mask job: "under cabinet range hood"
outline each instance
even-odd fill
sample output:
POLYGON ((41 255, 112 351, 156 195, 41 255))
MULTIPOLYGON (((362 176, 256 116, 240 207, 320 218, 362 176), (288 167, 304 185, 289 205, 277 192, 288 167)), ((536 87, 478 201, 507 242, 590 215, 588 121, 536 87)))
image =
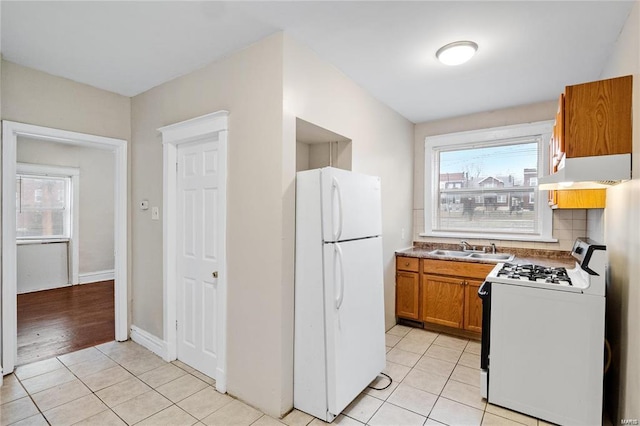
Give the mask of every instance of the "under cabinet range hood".
POLYGON ((539 189, 546 190, 603 189, 627 180, 631 179, 631 154, 616 154, 614 155, 606 155, 570 158, 563 158, 557 172, 550 175, 538 178, 539 189))

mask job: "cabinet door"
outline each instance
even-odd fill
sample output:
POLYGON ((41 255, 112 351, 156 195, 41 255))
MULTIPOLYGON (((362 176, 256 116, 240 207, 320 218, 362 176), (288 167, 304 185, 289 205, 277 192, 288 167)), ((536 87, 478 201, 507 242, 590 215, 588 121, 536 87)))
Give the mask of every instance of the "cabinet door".
POLYGON ((627 76, 566 87, 564 126, 565 145, 567 158, 601 155, 632 153, 632 76, 627 76))
POLYGON ((467 280, 465 288, 465 299, 464 308, 465 312, 464 319, 464 329, 469 331, 480 332, 482 331, 482 301, 478 295, 478 291, 483 281, 475 280, 467 280))
POLYGON ((581 190, 564 190, 554 191, 554 203, 553 208, 563 209, 592 208, 605 208, 606 204, 606 189, 585 189, 581 190))
POLYGON ((404 318, 418 320, 419 318, 419 274, 415 272, 398 271, 396 277, 396 316, 404 318))
POLYGON ((554 136, 555 140, 555 152, 554 154, 557 158, 558 163, 562 161, 566 151, 565 144, 565 127, 564 123, 565 111, 565 99, 564 94, 560 94, 558 102, 558 106, 556 114, 556 120, 554 128, 555 134, 554 136))
POLYGON ((421 315, 423 321, 458 328, 463 328, 464 278, 453 278, 427 274, 422 276, 421 315))

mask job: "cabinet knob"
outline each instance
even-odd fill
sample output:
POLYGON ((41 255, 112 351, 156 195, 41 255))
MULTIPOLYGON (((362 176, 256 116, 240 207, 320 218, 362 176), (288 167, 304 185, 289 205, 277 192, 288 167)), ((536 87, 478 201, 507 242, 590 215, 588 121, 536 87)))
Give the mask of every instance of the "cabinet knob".
POLYGON ((408 267, 410 264, 409 262, 406 262, 405 265, 406 266, 408 267))
POLYGON ((212 271, 212 277, 214 278, 218 278, 218 271, 214 271, 213 273, 212 271))

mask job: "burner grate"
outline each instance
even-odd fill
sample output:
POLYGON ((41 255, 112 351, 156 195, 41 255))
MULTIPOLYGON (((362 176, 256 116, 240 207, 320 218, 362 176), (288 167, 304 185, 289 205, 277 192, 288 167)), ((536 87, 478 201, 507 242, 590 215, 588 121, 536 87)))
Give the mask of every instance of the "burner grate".
POLYGON ((572 285, 571 281, 567 273, 566 268, 562 267, 551 267, 529 264, 517 264, 505 263, 498 273, 498 277, 513 279, 564 285, 572 285))

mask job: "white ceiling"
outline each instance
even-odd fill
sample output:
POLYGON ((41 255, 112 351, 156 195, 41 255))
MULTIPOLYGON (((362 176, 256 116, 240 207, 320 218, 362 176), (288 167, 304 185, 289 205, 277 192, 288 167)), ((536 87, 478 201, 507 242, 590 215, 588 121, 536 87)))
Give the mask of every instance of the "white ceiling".
POLYGON ((6 60, 128 96, 133 96, 176 77, 190 72, 278 31, 284 30, 338 68, 377 98, 413 122, 419 122, 553 99, 568 85, 597 79, 633 5, 633 1, 426 1, 350 1, 224 2, 166 1, 117 2, 113 1, 39 2, 2 0, 1 5, 1 52, 6 60), (474 40, 480 46, 477 54, 467 65, 448 67, 437 62, 434 52, 443 44, 462 39, 474 40))

